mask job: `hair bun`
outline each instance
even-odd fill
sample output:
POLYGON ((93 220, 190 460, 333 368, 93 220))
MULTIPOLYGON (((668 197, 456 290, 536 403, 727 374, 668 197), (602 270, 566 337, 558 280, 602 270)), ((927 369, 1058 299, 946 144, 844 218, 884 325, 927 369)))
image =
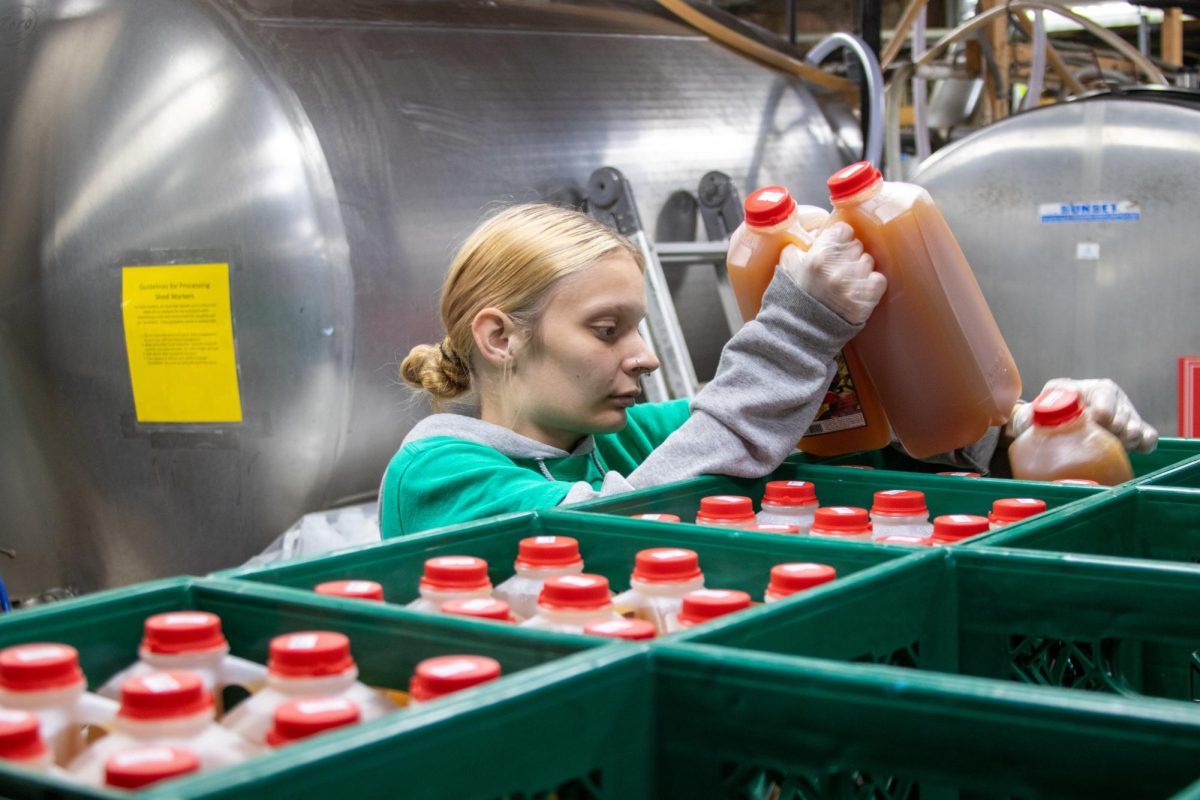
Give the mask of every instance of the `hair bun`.
POLYGON ((421 344, 413 347, 400 366, 400 376, 410 386, 427 391, 439 402, 456 398, 470 390, 470 372, 465 362, 443 343, 436 345, 421 344))

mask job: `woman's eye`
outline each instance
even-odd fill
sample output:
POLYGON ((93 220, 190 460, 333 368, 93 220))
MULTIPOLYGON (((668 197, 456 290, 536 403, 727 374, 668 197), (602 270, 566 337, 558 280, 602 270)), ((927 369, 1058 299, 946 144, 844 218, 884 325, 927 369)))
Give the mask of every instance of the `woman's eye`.
POLYGON ((594 326, 593 331, 602 338, 606 339, 610 339, 616 336, 617 329, 616 326, 594 326))

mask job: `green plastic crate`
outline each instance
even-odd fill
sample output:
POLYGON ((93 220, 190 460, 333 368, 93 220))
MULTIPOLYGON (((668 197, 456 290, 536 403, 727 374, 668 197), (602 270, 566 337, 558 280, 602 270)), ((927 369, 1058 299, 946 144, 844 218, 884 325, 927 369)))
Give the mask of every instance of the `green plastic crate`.
MULTIPOLYGON (((950 470, 954 468, 916 460, 896 449, 891 447, 873 451, 868 451, 824 458, 806 455, 796 456, 797 460, 837 465, 859 465, 882 469, 931 473, 950 470)), ((1154 453, 1147 454, 1129 453, 1135 479, 1140 479, 1200 456, 1200 440, 1168 437, 1160 438, 1154 453)))
POLYGON ((1152 474, 1137 482, 1143 486, 1152 486, 1185 490, 1200 490, 1200 456, 1185 461, 1152 474))
MULTIPOLYGON (((863 548, 805 537, 716 529, 556 511, 540 511, 505 516, 446 529, 421 533, 358 549, 304 561, 226 572, 224 576, 305 589, 327 580, 360 579, 379 581, 389 602, 406 603, 418 597, 418 583, 426 558, 447 555, 470 555, 486 559, 494 586, 511 576, 520 538, 541 535, 566 535, 578 538, 586 571, 607 576, 614 591, 627 590, 637 551, 652 547, 685 547, 697 551, 708 587, 744 590, 761 601, 772 565, 793 561, 812 561, 829 564, 839 571, 839 579, 912 555, 903 547, 863 548)), ((739 619, 753 611, 733 615, 739 619)))
MULTIPOLYGON (((844 467, 809 464, 797 459, 788 461, 768 477, 756 480, 708 476, 601 499, 570 507, 574 511, 627 516, 644 513, 673 513, 685 520, 693 520, 702 497, 719 494, 749 495, 758 509, 766 482, 773 480, 806 480, 814 483, 820 505, 844 505, 870 508, 875 491, 891 489, 911 489, 924 491, 931 516, 956 513, 987 515, 994 500, 1009 497, 1036 497, 1046 501, 1049 513, 1067 504, 1104 493, 1099 487, 1061 485, 986 478, 964 478, 880 470, 863 470, 844 467)), ((985 536, 970 539, 972 544, 983 541, 985 536)))
MULTIPOLYGON (((80 651, 81 665, 93 690, 136 659, 144 620, 152 614, 182 610, 201 610, 218 614, 233 654, 265 664, 271 637, 298 630, 336 630, 349 636, 362 681, 373 686, 404 689, 416 663, 431 656, 462 653, 490 656, 500 661, 504 675, 500 681, 468 691, 475 696, 490 692, 506 695, 527 680, 537 681, 560 662, 568 671, 588 668, 590 653, 603 641, 544 633, 537 635, 505 626, 473 624, 464 620, 420 614, 379 604, 306 594, 247 582, 177 578, 101 593, 66 602, 0 616, 0 647, 42 641, 69 643, 80 651), (533 676, 519 680, 524 670, 533 676)), ((0 796, 18 798, 114 796, 79 790, 66 783, 59 784, 63 793, 0 764, 0 796)), ((405 718, 423 713, 428 707, 397 712, 405 718)), ((267 762, 267 758, 255 760, 252 770, 267 762)), ((375 721, 363 729, 375 730, 375 721)), ((564 774, 563 781, 578 776, 564 774)))
POLYGON ((779 603, 740 625, 699 628, 679 634, 678 640, 850 662, 867 662, 1037 685, 1190 701, 1200 700, 1200 581, 1195 570, 1148 563, 1139 568, 1084 557, 966 548, 935 553, 936 558, 907 561, 885 575, 864 577, 850 586, 779 603))
POLYGON ((1121 558, 1176 562, 1192 565, 1200 564, 1200 495, 1190 492, 1150 487, 1129 487, 1073 507, 1068 512, 1044 521, 1034 520, 1011 530, 998 531, 987 539, 986 546, 1086 554, 1121 558))

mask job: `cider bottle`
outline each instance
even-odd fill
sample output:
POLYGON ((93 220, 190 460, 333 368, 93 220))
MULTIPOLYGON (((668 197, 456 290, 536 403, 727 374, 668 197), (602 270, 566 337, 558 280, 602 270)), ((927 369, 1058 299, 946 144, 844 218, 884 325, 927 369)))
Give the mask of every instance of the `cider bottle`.
POLYGON ((854 342, 898 440, 912 457, 925 458, 977 442, 990 426, 1006 423, 1022 388, 1017 368, 967 261, 942 215, 924 188, 910 184, 885 181, 869 162, 858 162, 835 173, 828 181, 834 210, 829 222, 848 222, 888 282, 884 296, 854 342))
MULTIPOLYGON (((810 231, 818 229, 827 217, 825 210, 810 206, 798 206, 783 186, 767 186, 752 193, 745 199, 745 221, 732 233, 727 261, 727 271, 744 321, 754 320, 761 306, 762 297, 770 283, 784 247, 791 243, 807 252, 816 237, 810 231)), ((836 372, 813 422, 798 446, 803 452, 825 456, 882 448, 890 444, 891 434, 883 409, 852 342, 835 358, 836 372)))
POLYGON ((1131 465, 1124 448, 1117 437, 1095 423, 1086 415, 1079 393, 1072 389, 1054 388, 1044 392, 1033 401, 1032 425, 1018 436, 1009 447, 1008 454, 1014 478, 1022 480, 1038 480, 1085 479, 1105 485, 1115 485, 1133 478, 1131 465))

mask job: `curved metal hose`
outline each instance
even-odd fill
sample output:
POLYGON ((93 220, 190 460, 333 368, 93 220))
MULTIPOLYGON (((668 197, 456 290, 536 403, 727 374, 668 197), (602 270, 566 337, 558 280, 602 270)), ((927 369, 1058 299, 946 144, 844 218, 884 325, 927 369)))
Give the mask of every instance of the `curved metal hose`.
POLYGON ((868 118, 864 139, 864 159, 879 167, 882 154, 884 122, 884 87, 882 71, 874 53, 861 38, 844 32, 836 32, 823 39, 810 49, 805 58, 807 63, 817 66, 832 53, 843 48, 848 49, 855 54, 862 64, 865 72, 868 96, 868 118))

